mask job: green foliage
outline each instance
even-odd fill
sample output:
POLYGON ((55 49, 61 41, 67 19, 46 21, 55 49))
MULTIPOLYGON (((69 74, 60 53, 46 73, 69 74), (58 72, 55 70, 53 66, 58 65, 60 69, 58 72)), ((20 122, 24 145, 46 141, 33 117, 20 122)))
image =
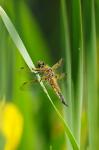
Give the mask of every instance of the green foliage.
MULTIPOLYGON (((36 1, 28 1, 19 0, 21 1, 10 0, 9 2, 0 1, 0 5, 4 7, 0 7, 0 15, 2 19, 0 22, 0 89, 0 97, 5 96, 7 100, 11 101, 17 105, 22 113, 24 120, 24 124, 23 135, 18 149, 21 150, 27 149, 31 150, 35 149, 36 150, 56 149, 58 150, 62 149, 77 150, 93 150, 99 149, 98 139, 99 123, 98 124, 99 106, 98 101, 99 97, 98 90, 99 82, 98 55, 99 57, 98 46, 98 40, 99 32, 98 25, 99 23, 98 18, 99 4, 98 0, 92 0, 88 1, 80 0, 64 1, 66 0, 55 1, 57 3, 45 1, 40 2, 40 0, 36 1), (28 91, 21 91, 20 87, 24 81, 28 81, 32 77, 29 72, 22 74, 18 72, 19 68, 23 66, 30 69, 30 72, 36 76, 32 69, 35 68, 36 62, 39 60, 43 60, 51 65, 59 59, 58 57, 63 57, 65 64, 65 71, 68 77, 62 82, 63 88, 63 93, 69 106, 67 109, 64 105, 62 109, 62 104, 59 105, 58 98, 54 95, 50 89, 46 89, 45 85, 40 81, 41 88, 36 84, 28 91), (58 51, 53 49, 58 47, 58 51), (64 112, 63 116, 62 110, 64 112), (4 10, 6 10, 6 14, 4 10)), ((4 144, 4 141, 0 140, 0 144, 4 144)), ((36 77, 40 80, 40 76, 36 77)))

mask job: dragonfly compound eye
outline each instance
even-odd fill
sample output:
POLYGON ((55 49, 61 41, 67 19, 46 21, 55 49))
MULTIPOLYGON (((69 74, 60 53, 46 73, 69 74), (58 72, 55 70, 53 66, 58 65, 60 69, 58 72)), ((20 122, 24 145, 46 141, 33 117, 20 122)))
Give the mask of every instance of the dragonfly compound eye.
POLYGON ((38 67, 41 68, 45 66, 43 65, 45 65, 43 61, 38 61, 38 67))

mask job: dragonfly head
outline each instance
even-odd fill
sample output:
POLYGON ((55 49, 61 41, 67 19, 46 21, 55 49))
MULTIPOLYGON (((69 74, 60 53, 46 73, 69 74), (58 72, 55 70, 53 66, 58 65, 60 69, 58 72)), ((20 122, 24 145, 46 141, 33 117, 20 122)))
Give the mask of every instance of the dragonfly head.
POLYGON ((37 65, 39 69, 40 68, 43 68, 45 65, 46 64, 42 61, 38 61, 37 65))

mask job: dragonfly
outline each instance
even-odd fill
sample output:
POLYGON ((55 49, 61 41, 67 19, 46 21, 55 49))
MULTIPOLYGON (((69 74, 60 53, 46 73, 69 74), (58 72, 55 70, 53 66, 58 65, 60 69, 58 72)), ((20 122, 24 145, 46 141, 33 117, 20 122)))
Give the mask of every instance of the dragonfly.
MULTIPOLYGON (((40 76, 41 77, 39 82, 44 81, 48 82, 49 84, 49 86, 50 84, 52 88, 62 103, 66 106, 68 106, 68 105, 65 101, 65 99, 63 95, 59 86, 58 81, 59 80, 63 79, 65 76, 65 74, 63 73, 57 74, 56 71, 58 68, 62 66, 63 61, 62 57, 60 60, 51 67, 42 61, 38 61, 37 63, 37 67, 36 68, 32 68, 32 70, 39 74, 40 76)), ((37 81, 38 82, 37 78, 36 80, 31 80, 35 82, 37 81)), ((28 83, 26 82, 23 83, 24 85, 28 83)))

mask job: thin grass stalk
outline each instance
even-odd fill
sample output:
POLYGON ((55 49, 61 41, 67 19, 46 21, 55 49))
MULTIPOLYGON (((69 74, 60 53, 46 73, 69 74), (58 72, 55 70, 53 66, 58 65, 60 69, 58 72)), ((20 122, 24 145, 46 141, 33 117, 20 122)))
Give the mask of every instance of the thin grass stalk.
MULTIPOLYGON (((71 56, 70 41, 70 37, 68 25, 67 9, 66 5, 65 0, 61 0, 60 7, 61 5, 61 13, 60 11, 61 17, 61 22, 62 40, 63 42, 61 43, 65 46, 61 46, 64 47, 65 50, 64 51, 65 54, 64 55, 66 59, 65 58, 66 67, 65 65, 66 69, 67 79, 64 86, 64 92, 66 99, 67 102, 69 106, 69 109, 68 109, 64 111, 65 117, 68 122, 70 128, 72 129, 72 88, 71 73, 71 56)), ((66 138, 67 142, 67 149, 72 149, 71 145, 68 139, 69 138, 66 138)))
POLYGON ((73 105, 74 103, 73 110, 73 116, 72 114, 73 118, 72 118, 73 120, 73 129, 74 135, 79 144, 80 144, 80 139, 81 123, 81 119, 82 107, 83 91, 83 42, 82 25, 82 20, 81 5, 81 1, 79 0, 73 0, 72 5, 72 42, 71 40, 72 48, 72 72, 73 82, 74 90, 74 94, 73 105))
POLYGON ((80 144, 80 137, 81 119, 82 106, 83 90, 83 50, 82 25, 81 5, 81 4, 80 0, 72 1, 72 6, 69 6, 73 9, 72 10, 71 14, 68 14, 69 18, 67 18, 66 10, 67 12, 65 5, 66 5, 65 0, 63 0, 61 4, 62 6, 62 13, 64 28, 65 46, 66 62, 67 63, 66 65, 67 75, 71 77, 67 78, 68 86, 68 97, 70 98, 69 100, 71 105, 68 107, 71 107, 70 111, 71 111, 68 115, 71 119, 72 116, 72 119, 71 128, 78 143, 80 144), (71 46, 69 46, 69 33, 67 32, 71 31, 72 29, 72 33, 70 34, 71 38, 71 46), (70 20, 72 24, 71 23, 69 30, 67 26, 68 22, 68 20, 66 19, 70 19, 71 17, 71 20, 70 20), (76 72, 75 70, 76 68, 76 72), (71 113, 72 112, 72 115, 71 113))
POLYGON ((98 113, 99 105, 98 98, 99 100, 98 87, 98 77, 97 77, 99 73, 98 74, 97 57, 96 39, 96 33, 95 16, 94 0, 89 0, 83 3, 84 11, 84 19, 85 35, 84 34, 85 42, 84 40, 85 46, 86 61, 87 65, 87 87, 88 105, 88 112, 87 110, 88 116, 88 122, 89 138, 89 142, 88 149, 91 150, 98 150, 99 148, 99 135, 98 137, 99 128, 98 113))
MULTIPOLYGON (((67 78, 66 83, 67 81, 67 89, 65 86, 65 91, 67 102, 70 106, 72 106, 72 100, 71 102, 72 96, 72 92, 71 88, 72 90, 71 86, 72 88, 71 73, 71 58, 70 43, 70 37, 69 33, 68 22, 67 13, 65 0, 61 0, 61 16, 62 20, 61 18, 62 24, 61 22, 62 26, 61 24, 62 28, 62 36, 63 36, 62 38, 64 42, 63 45, 64 43, 65 52, 64 50, 65 54, 65 59, 66 57, 65 61, 66 65, 65 67, 66 67, 67 78)), ((72 128, 72 120, 71 122, 72 116, 72 109, 71 109, 72 107, 69 108, 70 113, 69 111, 69 118, 67 114, 67 118, 68 117, 69 124, 72 128)), ((67 111, 68 113, 68 110, 67 111)))

